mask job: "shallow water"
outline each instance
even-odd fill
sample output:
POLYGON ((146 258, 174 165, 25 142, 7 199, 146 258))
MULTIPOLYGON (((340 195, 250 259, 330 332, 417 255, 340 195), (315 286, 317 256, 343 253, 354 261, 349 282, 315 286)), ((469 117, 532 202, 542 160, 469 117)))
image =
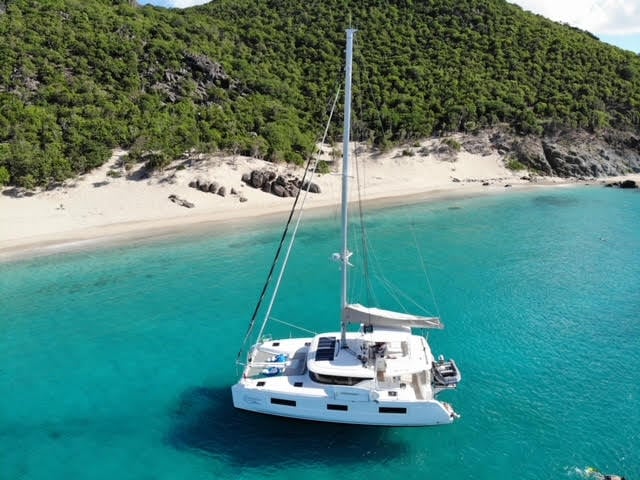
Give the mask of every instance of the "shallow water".
MULTIPOLYGON (((0 479, 116 478, 293 478, 298 477, 358 479, 392 474, 400 478, 494 479, 509 476, 525 479, 580 478, 586 465, 640 479, 640 196, 638 192, 589 187, 430 203, 376 211, 366 224, 374 255, 364 262, 354 244, 354 296, 366 293, 360 274, 366 269, 379 274, 373 285, 395 284, 442 316, 447 329, 429 335, 434 353, 454 357, 464 373, 459 390, 442 394, 463 417, 447 427, 384 429, 309 423, 260 416, 233 410, 229 389, 236 377, 235 359, 276 246, 281 227, 178 239, 170 242, 63 255, 0 265, 0 479)), ((339 248, 334 219, 313 221, 299 237, 273 316, 317 330, 337 328, 339 270, 328 258, 339 248)), ((382 306, 392 307, 398 292, 391 290, 377 294, 382 306)))

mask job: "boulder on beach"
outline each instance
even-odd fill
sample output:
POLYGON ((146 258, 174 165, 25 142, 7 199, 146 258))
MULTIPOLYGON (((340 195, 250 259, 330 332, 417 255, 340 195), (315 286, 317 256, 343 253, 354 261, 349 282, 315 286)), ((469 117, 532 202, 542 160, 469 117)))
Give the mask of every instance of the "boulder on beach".
POLYGON ((300 189, 307 190, 311 193, 320 193, 321 189, 318 185, 312 182, 305 182, 304 185, 299 178, 291 174, 284 175, 278 174, 274 171, 264 170, 254 170, 249 173, 244 173, 241 178, 242 182, 252 187, 283 198, 288 197, 294 197, 298 195, 300 189))
POLYGON ((195 206, 194 203, 188 201, 174 194, 170 194, 168 197, 172 202, 177 204, 178 205, 188 208, 192 208, 195 206))

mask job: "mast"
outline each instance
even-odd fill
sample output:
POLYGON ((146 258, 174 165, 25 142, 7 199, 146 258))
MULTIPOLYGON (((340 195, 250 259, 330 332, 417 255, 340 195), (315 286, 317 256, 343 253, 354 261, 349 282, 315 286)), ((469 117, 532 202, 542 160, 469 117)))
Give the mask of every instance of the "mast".
POLYGON ((346 335, 347 323, 345 319, 345 309, 348 303, 348 270, 350 253, 348 249, 348 213, 350 165, 350 143, 351 103, 353 40, 356 30, 350 28, 346 30, 347 37, 346 50, 345 93, 343 140, 342 186, 342 207, 341 211, 342 225, 342 248, 341 252, 342 276, 342 287, 341 304, 342 308, 341 339, 341 347, 346 349, 346 335))

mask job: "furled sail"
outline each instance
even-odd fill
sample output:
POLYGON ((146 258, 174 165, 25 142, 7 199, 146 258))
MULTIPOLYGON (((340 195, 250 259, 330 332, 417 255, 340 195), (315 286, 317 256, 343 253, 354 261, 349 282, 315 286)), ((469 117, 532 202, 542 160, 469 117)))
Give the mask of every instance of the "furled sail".
POLYGON ((382 327, 399 327, 422 328, 431 328, 442 329, 444 326, 438 317, 427 317, 370 307, 366 307, 359 304, 349 304, 344 309, 344 318, 347 323, 354 324, 361 324, 382 327))

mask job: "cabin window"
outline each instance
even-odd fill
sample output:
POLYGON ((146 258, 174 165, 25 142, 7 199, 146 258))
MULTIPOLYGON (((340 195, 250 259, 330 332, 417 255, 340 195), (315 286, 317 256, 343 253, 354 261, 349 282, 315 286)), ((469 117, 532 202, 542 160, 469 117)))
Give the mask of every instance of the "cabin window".
POLYGON ((348 406, 347 405, 333 404, 327 404, 327 410, 346 411, 348 410, 348 406))
POLYGON ((295 407, 296 405, 296 401, 285 399, 276 398, 272 397, 271 400, 271 404, 282 405, 295 407))
POLYGON ((303 386, 303 382, 295 382, 294 385, 294 387, 301 387, 303 386))
POLYGON ((258 381, 256 385, 259 387, 261 387, 265 385, 265 381, 258 381))
POLYGON ((407 409, 402 407, 379 407, 379 413, 384 413, 401 414, 405 414, 407 413, 407 409))
POLYGON ((318 374, 310 371, 309 375, 312 380, 317 383, 333 385, 337 385, 352 386, 366 380, 371 380, 370 378, 350 377, 335 376, 318 374))

